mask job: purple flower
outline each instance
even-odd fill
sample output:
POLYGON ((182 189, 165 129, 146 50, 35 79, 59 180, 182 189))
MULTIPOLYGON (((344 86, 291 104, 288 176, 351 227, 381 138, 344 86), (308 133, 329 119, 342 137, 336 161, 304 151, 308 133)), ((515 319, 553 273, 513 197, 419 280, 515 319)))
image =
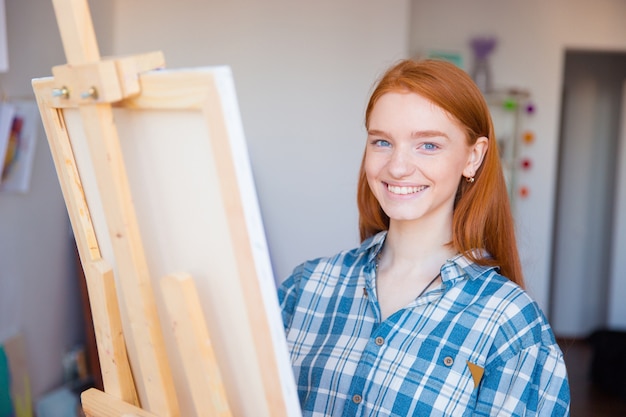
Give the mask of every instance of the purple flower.
POLYGON ((474 54, 476 58, 482 60, 486 59, 488 55, 492 52, 496 45, 496 39, 493 37, 479 37, 471 39, 470 44, 473 50, 474 54))

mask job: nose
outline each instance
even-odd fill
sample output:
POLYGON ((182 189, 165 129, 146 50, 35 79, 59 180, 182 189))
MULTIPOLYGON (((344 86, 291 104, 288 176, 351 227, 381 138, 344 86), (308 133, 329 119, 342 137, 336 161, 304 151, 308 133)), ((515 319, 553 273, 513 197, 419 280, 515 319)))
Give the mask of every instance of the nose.
POLYGON ((415 165, 406 150, 395 148, 388 162, 388 170, 391 175, 396 178, 400 178, 405 177, 412 174, 415 170, 415 165))

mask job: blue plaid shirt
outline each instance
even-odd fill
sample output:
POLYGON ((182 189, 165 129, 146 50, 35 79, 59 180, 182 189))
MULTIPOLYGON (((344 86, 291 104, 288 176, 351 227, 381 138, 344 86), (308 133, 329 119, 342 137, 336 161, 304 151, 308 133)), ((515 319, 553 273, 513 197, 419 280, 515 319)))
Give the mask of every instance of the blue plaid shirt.
POLYGON ((383 321, 376 297, 375 259, 383 244, 387 232, 382 232, 362 243, 360 247, 331 257, 309 261, 297 267, 278 290, 290 353, 304 416, 455 416, 569 416, 569 387, 563 357, 547 321, 539 307, 520 287, 498 274, 497 269, 480 266, 459 255, 445 263, 441 270, 442 283, 383 321))

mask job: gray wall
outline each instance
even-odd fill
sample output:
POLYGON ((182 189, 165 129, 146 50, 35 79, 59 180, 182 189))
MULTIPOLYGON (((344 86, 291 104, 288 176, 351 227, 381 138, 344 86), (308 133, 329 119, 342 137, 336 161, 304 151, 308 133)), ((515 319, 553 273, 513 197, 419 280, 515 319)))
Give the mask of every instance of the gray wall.
POLYGON ((552 321, 555 331, 564 336, 583 337, 598 328, 624 326, 625 318, 609 320, 610 312, 621 311, 626 293, 621 287, 626 271, 618 267, 624 254, 624 246, 618 246, 626 237, 623 228, 615 227, 626 220, 626 212, 618 206, 619 195, 626 183, 620 182, 619 173, 626 169, 626 164, 617 157, 626 144, 624 136, 620 137, 620 119, 625 105, 622 101, 622 86, 626 79, 626 54, 601 53, 584 51, 571 51, 567 56, 564 78, 563 125, 559 156, 559 176, 557 194, 557 212, 555 222, 555 239, 553 276, 552 321))
POLYGON ((239 101, 263 218, 277 281, 284 279, 296 264, 310 258, 329 254, 358 244, 357 215, 355 202, 357 174, 364 145, 363 113, 370 88, 378 74, 391 62, 406 56, 409 15, 409 0, 356 0, 301 2, 282 0, 241 0, 234 2, 191 0, 178 1, 173 9, 170 3, 147 0, 116 0, 113 51, 115 55, 157 50, 163 50, 169 68, 229 63, 233 69, 239 101))
MULTIPOLYGON (((277 280, 284 278, 298 262, 358 243, 355 201, 356 176, 364 139, 362 115, 369 89, 376 75, 392 61, 407 55, 408 0, 381 2, 370 0, 295 2, 284 0, 223 2, 207 1, 93 0, 90 5, 102 56, 117 55, 163 50, 169 68, 223 64, 229 64, 233 68, 248 145, 277 280)), ((11 291, 0 295, 3 316, 0 320, 0 336, 20 331, 25 337, 35 399, 62 382, 61 357, 65 351, 84 339, 69 224, 48 147, 41 129, 30 193, 23 195, 0 195, 0 290, 10 287, 11 291)), ((9 98, 33 98, 30 79, 51 75, 51 67, 65 62, 51 1, 31 0, 7 0, 10 72, 0 75, 1 86, 9 98)))
POLYGON ((626 303, 624 303, 624 294, 626 294, 626 182, 626 80, 621 85, 621 110, 619 138, 616 160, 617 169, 615 174, 617 185, 613 210, 613 236, 610 268, 611 278, 609 288, 609 301, 608 324, 610 328, 626 329, 626 303))
POLYGON ((522 2, 506 2, 495 0, 443 0, 437 1, 413 0, 410 33, 410 50, 412 54, 423 54, 432 49, 462 53, 468 68, 472 63, 469 39, 476 36, 496 36, 498 44, 491 57, 492 68, 495 87, 528 89, 536 108, 535 114, 525 119, 524 128, 534 133, 535 139, 531 146, 521 145, 520 156, 532 159, 532 169, 518 173, 518 184, 530 190, 529 197, 516 200, 515 208, 518 237, 523 267, 529 290, 545 311, 549 311, 552 258, 552 241, 555 201, 560 112, 565 52, 569 48, 626 51, 626 2, 619 0, 603 0, 592 2, 584 0, 530 0, 522 2))

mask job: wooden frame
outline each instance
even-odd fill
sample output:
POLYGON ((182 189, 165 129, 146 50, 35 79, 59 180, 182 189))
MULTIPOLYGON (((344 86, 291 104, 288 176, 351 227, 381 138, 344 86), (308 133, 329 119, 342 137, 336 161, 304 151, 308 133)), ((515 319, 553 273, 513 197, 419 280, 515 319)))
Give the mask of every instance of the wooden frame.
POLYGON ((270 264, 231 73, 228 67, 163 70, 164 60, 160 52, 101 61, 86 0, 53 0, 68 64, 52 68, 54 76, 33 80, 33 86, 72 225, 88 285, 105 393, 87 391, 82 398, 85 414, 96 416, 146 415, 167 416, 300 416, 300 412, 283 331, 270 264))

